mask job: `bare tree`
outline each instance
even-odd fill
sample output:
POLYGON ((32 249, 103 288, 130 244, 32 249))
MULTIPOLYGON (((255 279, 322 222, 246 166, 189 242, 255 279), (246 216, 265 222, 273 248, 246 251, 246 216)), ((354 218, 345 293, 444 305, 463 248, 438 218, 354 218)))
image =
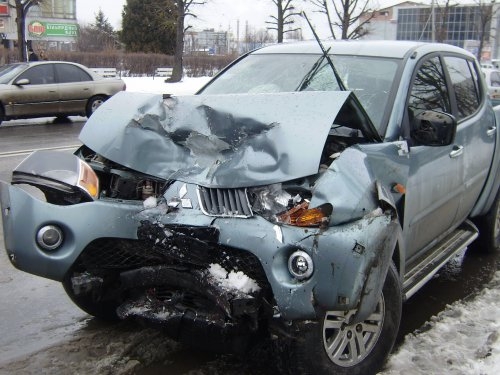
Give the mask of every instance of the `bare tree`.
POLYGON ((276 40, 273 35, 271 35, 268 29, 257 29, 259 30, 252 29, 248 29, 245 35, 244 42, 242 48, 242 52, 247 52, 261 47, 267 44, 272 43, 276 43, 276 40))
POLYGON ((335 28, 339 29, 341 34, 339 39, 357 39, 369 33, 368 28, 365 27, 376 14, 370 6, 370 0, 304 0, 309 2, 315 6, 318 12, 323 13, 327 18, 330 31, 333 39, 337 39, 335 28))
POLYGON ((171 77, 167 80, 170 82, 178 82, 182 79, 183 73, 183 64, 184 42, 184 38, 185 32, 191 27, 189 26, 185 27, 185 18, 188 16, 196 17, 196 15, 191 12, 192 6, 205 4, 206 0, 175 0, 177 7, 176 34, 175 54, 174 59, 174 64, 171 77))
POLYGON ((26 32, 26 16, 28 12, 31 7, 43 3, 43 0, 9 0, 9 6, 16 9, 16 23, 17 27, 18 41, 19 57, 20 61, 27 61, 28 57, 27 49, 26 32))
POLYGON ((495 0, 475 0, 477 7, 477 17, 478 23, 476 23, 479 42, 477 53, 477 59, 481 61, 483 49, 484 49, 485 43, 489 37, 490 33, 491 23, 496 14, 498 8, 494 8, 495 0))
MULTIPOLYGON (((434 28, 433 32, 434 36, 432 41, 437 41, 435 42, 441 43, 445 42, 447 37, 448 29, 449 16, 451 8, 456 7, 457 3, 453 2, 452 4, 452 0, 447 0, 441 1, 437 0, 432 6, 435 7, 435 13, 432 27, 434 28)), ((434 11, 431 6, 431 12, 434 11)))
POLYGON ((294 16, 300 15, 300 12, 297 12, 293 4, 293 0, 272 0, 277 8, 277 16, 270 15, 271 21, 266 21, 267 24, 272 25, 267 27, 268 30, 277 30, 277 42, 282 44, 285 33, 293 32, 298 30, 301 28, 293 28, 285 29, 286 27, 294 24, 294 16))

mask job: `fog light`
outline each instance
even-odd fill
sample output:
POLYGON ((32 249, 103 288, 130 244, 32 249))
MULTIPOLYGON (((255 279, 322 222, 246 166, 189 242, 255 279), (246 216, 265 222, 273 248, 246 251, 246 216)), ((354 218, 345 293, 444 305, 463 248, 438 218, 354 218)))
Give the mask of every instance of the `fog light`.
POLYGON ((312 275, 314 267, 313 262, 310 256, 305 252, 300 250, 295 252, 289 257, 288 264, 288 268, 290 273, 296 278, 300 280, 307 279, 312 275))
POLYGON ((36 238, 37 244, 44 250, 54 250, 58 248, 62 244, 63 240, 63 235, 62 231, 59 227, 52 225, 48 225, 41 228, 38 232, 36 238))

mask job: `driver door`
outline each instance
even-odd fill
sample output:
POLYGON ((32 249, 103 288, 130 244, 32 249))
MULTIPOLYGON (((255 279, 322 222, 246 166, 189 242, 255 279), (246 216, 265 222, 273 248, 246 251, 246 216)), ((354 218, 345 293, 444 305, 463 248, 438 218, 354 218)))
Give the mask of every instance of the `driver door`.
POLYGON ((412 85, 407 102, 407 108, 410 127, 410 167, 405 199, 404 228, 407 253, 409 263, 418 258, 433 241, 452 227, 455 223, 463 190, 463 158, 461 145, 453 144, 446 146, 431 146, 419 145, 411 135, 411 124, 415 115, 424 110, 435 110, 447 113, 452 113, 451 104, 447 82, 441 58, 437 55, 425 58, 417 67, 413 76, 412 85))

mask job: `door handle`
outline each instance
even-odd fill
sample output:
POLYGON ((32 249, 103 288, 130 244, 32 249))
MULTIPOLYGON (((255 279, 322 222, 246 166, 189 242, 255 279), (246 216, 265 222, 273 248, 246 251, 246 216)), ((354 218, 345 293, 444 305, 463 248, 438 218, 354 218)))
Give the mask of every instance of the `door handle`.
POLYGON ((464 147, 462 146, 454 146, 452 151, 449 154, 449 155, 451 158, 455 158, 463 154, 464 147))
POLYGON ((491 137, 495 135, 496 131, 496 127, 493 126, 488 129, 486 135, 487 133, 487 136, 491 137))

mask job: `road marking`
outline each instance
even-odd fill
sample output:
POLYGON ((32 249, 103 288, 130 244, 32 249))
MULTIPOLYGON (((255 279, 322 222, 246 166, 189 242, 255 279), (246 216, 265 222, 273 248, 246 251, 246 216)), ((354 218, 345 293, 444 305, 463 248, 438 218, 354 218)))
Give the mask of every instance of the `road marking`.
POLYGON ((28 155, 35 151, 46 150, 68 151, 73 150, 81 146, 82 145, 78 144, 76 145, 72 145, 55 147, 41 148, 29 150, 21 150, 5 152, 1 152, 0 154, 0 158, 2 158, 20 156, 28 155))

